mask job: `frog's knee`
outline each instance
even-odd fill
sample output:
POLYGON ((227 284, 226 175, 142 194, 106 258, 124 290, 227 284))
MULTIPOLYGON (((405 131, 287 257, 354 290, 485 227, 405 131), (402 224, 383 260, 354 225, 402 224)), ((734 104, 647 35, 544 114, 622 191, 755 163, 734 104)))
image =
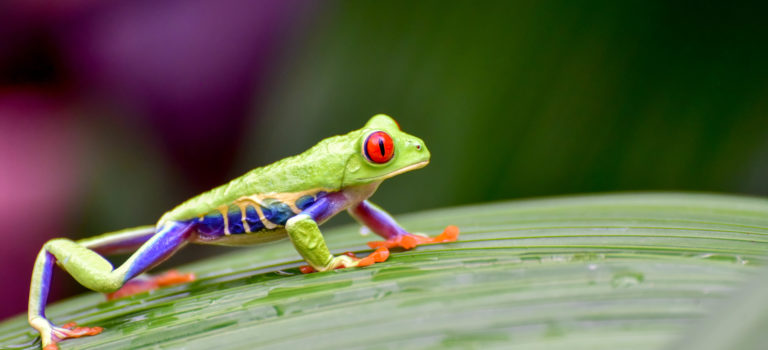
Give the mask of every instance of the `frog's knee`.
POLYGON ((44 248, 49 251, 56 250, 60 250, 63 248, 71 247, 72 246, 77 245, 75 242, 69 239, 63 238, 56 238, 48 241, 44 244, 44 248))
POLYGON ((82 285, 92 290, 100 292, 107 293, 115 291, 121 287, 123 283, 123 279, 120 274, 113 272, 113 267, 111 263, 95 252, 71 240, 63 238, 57 238, 49 241, 44 245, 44 249, 53 255, 56 259, 59 265, 65 270, 77 281, 82 285))
POLYGON ((83 266, 70 266, 67 270, 77 282, 91 290, 102 293, 111 293, 120 289, 124 283, 123 277, 111 271, 99 270, 86 271, 87 267, 83 268, 83 266))
POLYGON ((97 292, 104 293, 106 294, 115 292, 121 288, 124 283, 122 279, 112 278, 107 278, 103 279, 100 279, 96 282, 88 285, 82 284, 86 287, 97 292))

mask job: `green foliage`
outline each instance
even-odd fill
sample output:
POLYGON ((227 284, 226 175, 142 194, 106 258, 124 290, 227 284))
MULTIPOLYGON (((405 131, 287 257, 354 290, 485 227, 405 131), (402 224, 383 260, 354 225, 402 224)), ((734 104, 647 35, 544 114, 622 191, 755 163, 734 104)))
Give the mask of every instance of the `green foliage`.
POLYGON ((329 135, 348 131, 375 113, 386 113, 396 118, 405 131, 423 139, 433 154, 432 163, 417 175, 398 177, 388 183, 399 191, 378 191, 375 201, 394 213, 441 206, 522 197, 618 190, 682 190, 739 192, 768 195, 768 182, 764 181, 768 162, 768 101, 765 97, 768 84, 768 50, 761 44, 768 35, 765 23, 766 4, 682 3, 667 1, 554 1, 345 1, 326 9, 325 16, 308 26, 311 34, 291 53, 267 91, 266 102, 253 113, 262 118, 245 134, 242 170, 303 151, 308 146, 329 135), (424 194, 403 201, 402 191, 424 194))
MULTIPOLYGON (((419 247, 411 251, 395 252, 387 262, 364 268, 303 275, 298 272, 299 258, 288 242, 244 250, 180 268, 198 273, 199 281, 107 302, 98 294, 83 295, 51 306, 48 315, 57 323, 72 321, 106 327, 101 335, 62 342, 62 349, 185 348, 189 349, 234 348, 419 348, 632 349, 658 348, 676 340, 693 321, 702 318, 712 306, 744 284, 766 261, 768 250, 768 201, 762 199, 700 194, 619 194, 505 202, 439 210, 398 217, 407 228, 436 235, 447 224, 457 224, 462 230, 459 242, 419 247)), ((0 324, 0 349, 26 343, 31 350, 35 335, 22 315, 0 324)), ((325 232, 330 246, 334 251, 367 251, 356 228, 351 226, 325 232)))

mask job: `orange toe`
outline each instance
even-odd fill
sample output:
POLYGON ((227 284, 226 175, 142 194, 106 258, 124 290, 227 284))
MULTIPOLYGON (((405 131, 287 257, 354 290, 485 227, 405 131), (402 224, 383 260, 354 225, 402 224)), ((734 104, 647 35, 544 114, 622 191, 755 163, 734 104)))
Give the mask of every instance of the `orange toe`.
MULTIPOLYGON (((59 341, 66 339, 87 336, 97 335, 103 331, 103 327, 78 327, 75 322, 71 322, 57 328, 57 332, 58 334, 54 336, 54 340, 59 341)), ((54 347, 55 349, 59 347, 54 347)))
POLYGON ((114 292, 106 294, 107 300, 112 300, 121 298, 129 296, 147 291, 156 289, 160 286, 153 280, 131 280, 126 283, 118 290, 114 292))
POLYGON ((419 245, 429 243, 433 243, 431 238, 418 235, 410 234, 400 236, 399 246, 407 250, 413 249, 419 245))
POLYGON ((378 248, 376 251, 369 255, 369 256, 373 256, 375 262, 380 263, 378 262, 383 262, 387 260, 390 254, 389 250, 386 248, 378 248))
POLYGON ((444 232, 439 235, 432 240, 435 242, 452 242, 456 241, 459 235, 459 227, 452 225, 450 225, 445 228, 444 232))
POLYGON ((104 328, 100 327, 76 327, 69 330, 71 331, 69 335, 70 338, 75 338, 79 337, 96 335, 102 332, 104 328))
POLYGON ((380 248, 394 248, 399 246, 399 240, 397 239, 390 239, 392 240, 378 241, 373 241, 367 242, 367 245, 371 248, 375 249, 380 248))
POLYGON ((389 248, 400 247, 408 250, 423 244, 448 242, 452 242, 457 240, 459 233, 458 227, 451 225, 446 227, 443 233, 435 237, 428 237, 412 234, 404 234, 385 241, 372 241, 367 243, 370 248, 389 248))
POLYGON ((165 286, 183 283, 194 281, 196 277, 193 273, 180 273, 176 270, 171 270, 161 275, 154 277, 154 279, 158 286, 165 286))
POLYGON ((156 289, 163 286, 167 286, 194 281, 196 276, 192 273, 180 273, 176 270, 171 270, 160 275, 147 278, 140 277, 129 281, 122 286, 119 290, 112 293, 107 294, 107 300, 112 300, 156 289))
POLYGON ((375 263, 382 262, 386 261, 389 256, 389 251, 386 247, 381 247, 366 257, 360 260, 356 266, 361 267, 369 266, 375 263))
POLYGON ((359 261, 358 262, 357 267, 364 267, 369 266, 375 263, 374 259, 372 258, 367 257, 365 258, 364 258, 359 261))

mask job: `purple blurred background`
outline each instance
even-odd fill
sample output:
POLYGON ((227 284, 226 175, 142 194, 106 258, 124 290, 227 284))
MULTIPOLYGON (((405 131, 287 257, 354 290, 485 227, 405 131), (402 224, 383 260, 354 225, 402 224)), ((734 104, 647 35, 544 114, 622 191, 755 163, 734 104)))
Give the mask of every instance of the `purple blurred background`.
MULTIPOLYGON (((93 183, 114 154, 98 149, 123 138, 132 139, 118 147, 141 168, 141 159, 153 159, 143 166, 168 165, 158 170, 178 175, 179 188, 210 188, 227 180, 252 112, 284 51, 308 23, 307 18, 314 5, 299 1, 86 1, 17 1, 0 3, 0 179, 0 240, 0 275, 4 286, 0 291, 0 319, 25 311, 29 276, 37 252, 45 241, 56 236, 82 236, 68 231, 81 226, 78 219, 93 183), (152 146, 136 148, 135 142, 145 142, 152 146), (128 136, 119 134, 128 128, 128 136)), ((165 210, 174 196, 137 190, 165 206, 135 225, 149 223, 165 210)), ((64 285, 72 282, 58 276, 51 291, 50 301, 72 292, 64 285)), ((121 176, 132 177, 131 172, 148 173, 129 166, 121 176)))

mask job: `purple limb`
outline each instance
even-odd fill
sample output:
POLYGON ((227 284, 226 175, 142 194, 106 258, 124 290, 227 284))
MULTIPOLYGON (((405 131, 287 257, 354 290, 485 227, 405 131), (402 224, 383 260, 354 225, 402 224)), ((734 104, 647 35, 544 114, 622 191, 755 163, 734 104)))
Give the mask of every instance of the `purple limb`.
POLYGON ((316 223, 321 223, 325 221, 348 206, 350 201, 344 194, 343 192, 332 192, 320 198, 311 205, 302 211, 302 214, 308 214, 316 223))
MULTIPOLYGON (((44 316, 45 306, 46 305, 49 292, 53 265, 55 260, 53 255, 45 251, 41 251, 42 259, 37 260, 41 267, 40 276, 33 276, 33 280, 35 277, 40 283, 38 287, 36 300, 38 308, 38 312, 37 316, 44 316)), ((35 291, 31 290, 30 289, 30 293, 32 296, 35 291)), ((34 280, 32 285, 34 286, 34 280)))
POLYGON ((385 211, 369 201, 365 200, 350 208, 349 208, 348 212, 358 221, 369 228, 375 233, 388 240, 408 233, 406 230, 399 226, 395 220, 385 211))
POLYGON ((194 224, 187 222, 169 222, 160 227, 156 234, 148 241, 132 256, 125 263, 120 269, 126 268, 124 277, 124 281, 127 281, 164 261, 187 243, 193 230, 194 224))

